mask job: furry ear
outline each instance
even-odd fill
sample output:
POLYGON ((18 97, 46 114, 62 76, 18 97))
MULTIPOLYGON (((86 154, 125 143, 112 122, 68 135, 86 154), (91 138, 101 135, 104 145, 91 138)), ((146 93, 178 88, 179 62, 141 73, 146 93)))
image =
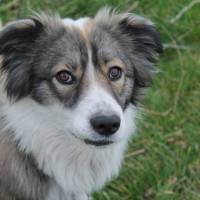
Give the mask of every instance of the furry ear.
POLYGON ((135 58, 134 60, 135 72, 136 84, 141 87, 147 87, 150 85, 152 77, 152 72, 155 71, 154 68, 153 64, 155 63, 157 59, 159 54, 163 52, 162 43, 161 45, 160 35, 153 24, 149 21, 139 16, 134 15, 130 14, 124 14, 119 23, 119 27, 123 34, 124 34, 129 37, 130 43, 130 47, 135 58))
POLYGON ((132 38, 132 43, 133 41, 135 50, 140 52, 144 50, 147 55, 148 53, 147 58, 152 62, 153 54, 150 55, 149 50, 153 53, 162 53, 163 51, 162 45, 160 39, 160 35, 156 28, 152 22, 142 17, 136 15, 130 14, 124 14, 121 19, 119 23, 119 26, 122 31, 130 37, 132 38))
POLYGON ((134 67, 134 86, 132 96, 132 102, 135 104, 143 98, 144 94, 144 88, 151 86, 153 74, 156 72, 154 65, 158 58, 158 55, 163 52, 163 48, 161 42, 159 33, 151 22, 141 17, 135 15, 129 14, 123 14, 119 23, 119 28, 122 32, 122 34, 125 34, 129 39, 130 44, 126 47, 131 49, 132 63, 134 67))
POLYGON ((1 71, 6 73, 6 77, 7 77, 5 85, 5 89, 7 93, 7 96, 11 99, 16 99, 16 100, 25 96, 30 92, 31 77, 30 76, 31 64, 32 58, 31 53, 34 43, 39 36, 43 29, 43 26, 38 19, 28 19, 26 20, 21 20, 11 23, 6 26, 0 32, 0 55, 4 56, 0 67, 1 71))

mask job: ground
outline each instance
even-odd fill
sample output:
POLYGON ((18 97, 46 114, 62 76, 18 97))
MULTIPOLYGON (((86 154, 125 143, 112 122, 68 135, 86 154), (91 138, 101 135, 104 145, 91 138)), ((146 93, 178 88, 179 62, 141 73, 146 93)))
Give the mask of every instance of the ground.
POLYGON ((160 0, 142 0, 138 1, 126 0, 59 0, 55 1, 47 0, 0 0, 0 19, 3 24, 12 20, 30 15, 33 10, 52 10, 58 12, 64 17, 68 16, 76 18, 80 16, 89 15, 93 15, 101 7, 107 5, 111 5, 116 7, 123 11, 134 12, 151 19, 156 25, 160 31, 165 50, 162 56, 158 67, 160 71, 156 76, 152 87, 149 91, 146 98, 138 120, 138 135, 129 143, 129 149, 126 155, 125 161, 119 177, 105 187, 104 190, 93 195, 95 200, 196 200, 200 199, 200 53, 200 0, 170 0, 166 1, 160 0))

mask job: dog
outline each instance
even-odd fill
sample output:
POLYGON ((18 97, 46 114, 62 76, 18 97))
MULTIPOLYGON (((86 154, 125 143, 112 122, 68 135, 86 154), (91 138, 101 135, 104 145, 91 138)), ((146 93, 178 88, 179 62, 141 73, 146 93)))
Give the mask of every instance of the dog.
POLYGON ((1 74, 0 91, 0 200, 87 200, 91 198, 91 193, 100 189, 110 180, 118 174, 129 139, 136 131, 135 123, 140 103, 145 90, 151 85, 153 75, 155 71, 155 64, 162 49, 159 33, 152 22, 142 17, 128 13, 119 13, 109 8, 103 8, 92 18, 85 17, 76 20, 70 19, 61 19, 59 15, 40 13, 26 19, 12 22, 5 26, 0 32, 0 54, 1 58, 0 65, 1 74))

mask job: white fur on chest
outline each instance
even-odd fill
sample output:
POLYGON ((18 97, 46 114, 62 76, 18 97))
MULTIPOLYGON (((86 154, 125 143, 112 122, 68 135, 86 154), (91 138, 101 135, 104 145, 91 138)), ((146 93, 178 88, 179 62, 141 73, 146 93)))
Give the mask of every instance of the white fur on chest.
MULTIPOLYGON (((11 127, 15 130, 15 139, 19 141, 22 149, 29 153, 31 152, 35 157, 41 170, 54 179, 65 193, 71 192, 75 193, 88 194, 100 188, 109 180, 118 173, 126 144, 126 141, 124 142, 114 144, 108 147, 96 147, 86 144, 70 135, 66 135, 62 134, 63 129, 67 128, 71 124, 61 124, 59 119, 65 117, 66 119, 71 116, 66 115, 62 115, 62 108, 58 106, 48 108, 46 107, 40 106, 28 98, 12 105, 8 105, 4 107, 4 111, 7 115, 8 122, 8 128, 11 127)), ((133 112, 132 108, 130 108, 125 115, 127 123, 131 127, 127 127, 127 131, 133 130, 132 116, 133 112)))

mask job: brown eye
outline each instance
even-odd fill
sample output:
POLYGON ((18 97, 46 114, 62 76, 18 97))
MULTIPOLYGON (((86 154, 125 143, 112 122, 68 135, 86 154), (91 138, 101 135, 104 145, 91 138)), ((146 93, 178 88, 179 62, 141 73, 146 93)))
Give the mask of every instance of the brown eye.
POLYGON ((108 73, 108 78, 112 81, 116 81, 121 78, 122 74, 122 69, 120 67, 116 66, 112 67, 111 67, 108 73))
POLYGON ((65 84, 69 84, 69 85, 74 83, 75 79, 71 73, 67 71, 61 71, 56 74, 56 78, 60 83, 65 84))

